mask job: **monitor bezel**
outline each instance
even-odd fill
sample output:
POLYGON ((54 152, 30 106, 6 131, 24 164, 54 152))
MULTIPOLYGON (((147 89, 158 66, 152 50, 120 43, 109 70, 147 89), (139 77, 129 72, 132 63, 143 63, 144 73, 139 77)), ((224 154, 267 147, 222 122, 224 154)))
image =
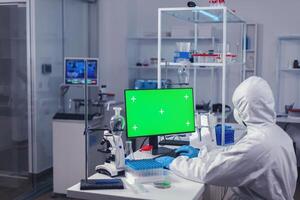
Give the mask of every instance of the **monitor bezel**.
POLYGON ((125 120, 126 134, 127 138, 133 139, 137 138, 148 137, 155 137, 160 136, 173 135, 177 134, 194 133, 196 131, 195 116, 195 105, 194 98, 192 98, 193 105, 193 109, 194 123, 194 131, 182 132, 170 133, 166 133, 154 135, 150 135, 136 136, 129 136, 128 133, 127 113, 126 98, 126 91, 148 91, 163 90, 167 90, 184 89, 191 89, 193 97, 194 97, 194 92, 192 87, 188 87, 190 88, 169 88, 151 89, 125 89, 124 91, 125 115, 125 120))
POLYGON ((69 86, 78 86, 76 87, 84 86, 84 84, 74 84, 66 83, 66 61, 70 59, 77 60, 84 60, 86 66, 87 62, 87 61, 92 60, 96 60, 97 62, 97 84, 88 84, 88 87, 99 87, 100 83, 99 85, 99 70, 100 72, 99 67, 99 58, 80 57, 65 57, 64 60, 64 68, 63 66, 64 74, 64 85, 69 86))

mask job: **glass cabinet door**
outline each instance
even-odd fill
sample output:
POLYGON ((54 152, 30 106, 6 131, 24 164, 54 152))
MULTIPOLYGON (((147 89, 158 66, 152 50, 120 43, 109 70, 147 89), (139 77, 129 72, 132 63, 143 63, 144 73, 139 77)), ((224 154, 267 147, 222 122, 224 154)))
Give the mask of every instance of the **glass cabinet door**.
POLYGON ((28 84, 27 73, 27 48, 26 3, 9 3, 11 4, 0 3, 0 131, 0 199, 14 199, 20 195, 32 190, 32 180, 29 174, 29 145, 28 126, 29 122, 28 107, 28 97, 27 88, 28 84))

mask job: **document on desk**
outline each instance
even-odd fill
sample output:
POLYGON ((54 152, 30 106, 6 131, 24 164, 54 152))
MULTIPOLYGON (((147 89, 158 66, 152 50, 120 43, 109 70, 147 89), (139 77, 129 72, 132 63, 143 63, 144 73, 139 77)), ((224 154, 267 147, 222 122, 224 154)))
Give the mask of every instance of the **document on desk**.
POLYGON ((131 184, 125 179, 123 179, 123 183, 125 183, 125 186, 129 189, 130 189, 136 194, 142 193, 146 193, 149 192, 143 185, 138 183, 132 184, 131 184))

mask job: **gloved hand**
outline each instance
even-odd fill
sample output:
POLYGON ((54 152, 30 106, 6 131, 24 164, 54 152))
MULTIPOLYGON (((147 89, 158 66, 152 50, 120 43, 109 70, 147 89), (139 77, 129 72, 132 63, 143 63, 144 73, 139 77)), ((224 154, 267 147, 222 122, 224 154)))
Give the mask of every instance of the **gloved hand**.
POLYGON ((186 145, 182 146, 175 150, 175 152, 180 154, 182 156, 186 156, 190 158, 198 157, 199 152, 200 150, 195 148, 191 146, 187 146, 186 145))
POLYGON ((174 159, 173 157, 168 156, 165 156, 157 158, 154 160, 162 164, 164 167, 165 168, 169 169, 169 165, 171 164, 174 159))

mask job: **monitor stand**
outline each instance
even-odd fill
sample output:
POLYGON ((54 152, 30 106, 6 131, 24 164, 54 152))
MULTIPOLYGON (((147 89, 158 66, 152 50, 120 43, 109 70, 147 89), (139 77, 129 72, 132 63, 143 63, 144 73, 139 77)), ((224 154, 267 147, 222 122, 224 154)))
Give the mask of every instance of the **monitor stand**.
POLYGON ((172 149, 164 147, 158 147, 158 137, 156 136, 150 136, 149 139, 149 145, 152 145, 153 147, 152 151, 152 155, 160 155, 169 153, 173 150, 172 149))

